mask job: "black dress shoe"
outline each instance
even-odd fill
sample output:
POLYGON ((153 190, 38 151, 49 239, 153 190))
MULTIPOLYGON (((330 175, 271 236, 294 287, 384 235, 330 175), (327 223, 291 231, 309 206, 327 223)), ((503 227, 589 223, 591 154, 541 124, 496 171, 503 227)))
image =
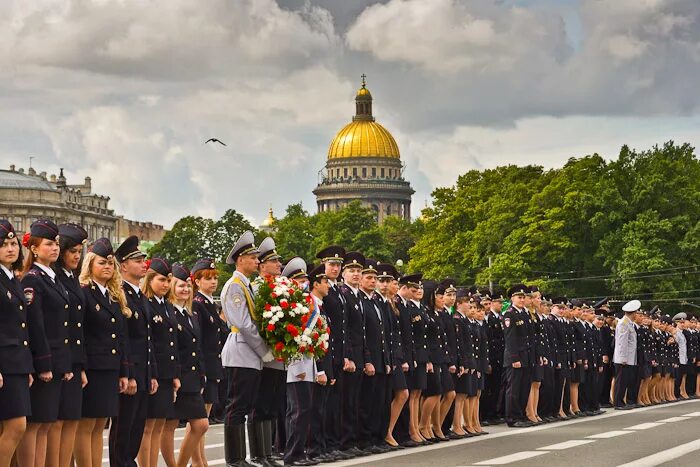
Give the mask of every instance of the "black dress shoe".
POLYGON ((369 454, 370 453, 357 447, 354 447, 348 450, 347 451, 347 452, 352 454, 356 457, 360 457, 365 456, 369 454))
POLYGON ((335 450, 330 453, 330 454, 336 458, 336 460, 346 460, 354 458, 355 456, 339 450, 335 450))
POLYGON ((308 459, 307 459, 301 458, 303 459, 299 459, 289 462, 285 462, 284 465, 287 466, 306 466, 317 465, 317 463, 313 462, 308 459))
POLYGON ((490 422, 494 425, 498 425, 506 423, 506 420, 503 418, 498 418, 490 422))
POLYGON ((436 437, 436 440, 439 442, 445 442, 450 440, 450 438, 446 437, 436 437))
POLYGON ((508 426, 510 426, 518 428, 531 427, 535 425, 530 421, 529 420, 527 421, 519 421, 515 422, 511 425, 508 426))
POLYGON ((491 421, 489 420, 483 420, 482 422, 481 420, 481 425, 484 426, 489 426, 491 425, 491 421))
POLYGON ((416 442, 410 439, 399 444, 402 446, 406 448, 411 448, 419 446, 420 445, 416 442))

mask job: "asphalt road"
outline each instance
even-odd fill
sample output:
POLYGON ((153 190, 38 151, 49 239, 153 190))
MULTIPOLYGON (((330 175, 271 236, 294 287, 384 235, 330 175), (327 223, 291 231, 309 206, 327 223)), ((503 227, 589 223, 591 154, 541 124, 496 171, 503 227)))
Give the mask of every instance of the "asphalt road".
MULTIPOLYGON (((609 409, 605 415, 521 429, 509 428, 504 426, 488 427, 489 435, 399 451, 324 465, 336 467, 367 465, 381 467, 398 466, 453 467, 503 465, 532 466, 618 466, 631 467, 654 466, 700 466, 700 399, 628 411, 616 411, 609 409)), ((225 465, 223 453, 223 426, 216 425, 211 427, 206 439, 206 453, 210 465, 225 465)), ((176 433, 176 450, 185 431, 178 429, 176 433)), ((107 466, 107 451, 105 447, 103 464, 107 466)))

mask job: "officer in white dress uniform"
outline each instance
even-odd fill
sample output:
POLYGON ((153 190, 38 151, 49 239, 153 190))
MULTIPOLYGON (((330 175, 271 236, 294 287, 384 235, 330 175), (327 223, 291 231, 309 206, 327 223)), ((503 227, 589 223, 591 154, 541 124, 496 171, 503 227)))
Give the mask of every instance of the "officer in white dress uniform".
POLYGON ((632 391, 632 385, 635 384, 635 377, 637 361, 637 336, 633 321, 634 315, 641 307, 641 302, 638 300, 632 300, 624 305, 622 309, 626 315, 618 322, 615 332, 615 344, 613 357, 613 361, 615 368, 615 383, 614 404, 616 410, 627 410, 633 407, 624 403, 625 395, 628 391, 632 391))

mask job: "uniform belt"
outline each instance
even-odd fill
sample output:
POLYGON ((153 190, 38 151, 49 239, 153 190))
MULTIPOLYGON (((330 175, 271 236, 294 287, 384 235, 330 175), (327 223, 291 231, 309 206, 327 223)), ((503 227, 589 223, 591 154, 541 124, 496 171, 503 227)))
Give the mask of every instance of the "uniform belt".
POLYGON ((235 326, 231 326, 230 329, 231 333, 237 334, 238 332, 239 334, 239 329, 235 326))

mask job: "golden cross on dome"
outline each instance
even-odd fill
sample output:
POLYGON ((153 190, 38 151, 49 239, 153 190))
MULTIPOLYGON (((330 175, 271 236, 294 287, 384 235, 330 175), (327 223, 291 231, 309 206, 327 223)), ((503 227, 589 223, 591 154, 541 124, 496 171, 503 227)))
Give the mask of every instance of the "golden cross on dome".
POLYGON ((364 73, 361 75, 362 81, 362 87, 364 88, 366 85, 366 76, 364 73))

